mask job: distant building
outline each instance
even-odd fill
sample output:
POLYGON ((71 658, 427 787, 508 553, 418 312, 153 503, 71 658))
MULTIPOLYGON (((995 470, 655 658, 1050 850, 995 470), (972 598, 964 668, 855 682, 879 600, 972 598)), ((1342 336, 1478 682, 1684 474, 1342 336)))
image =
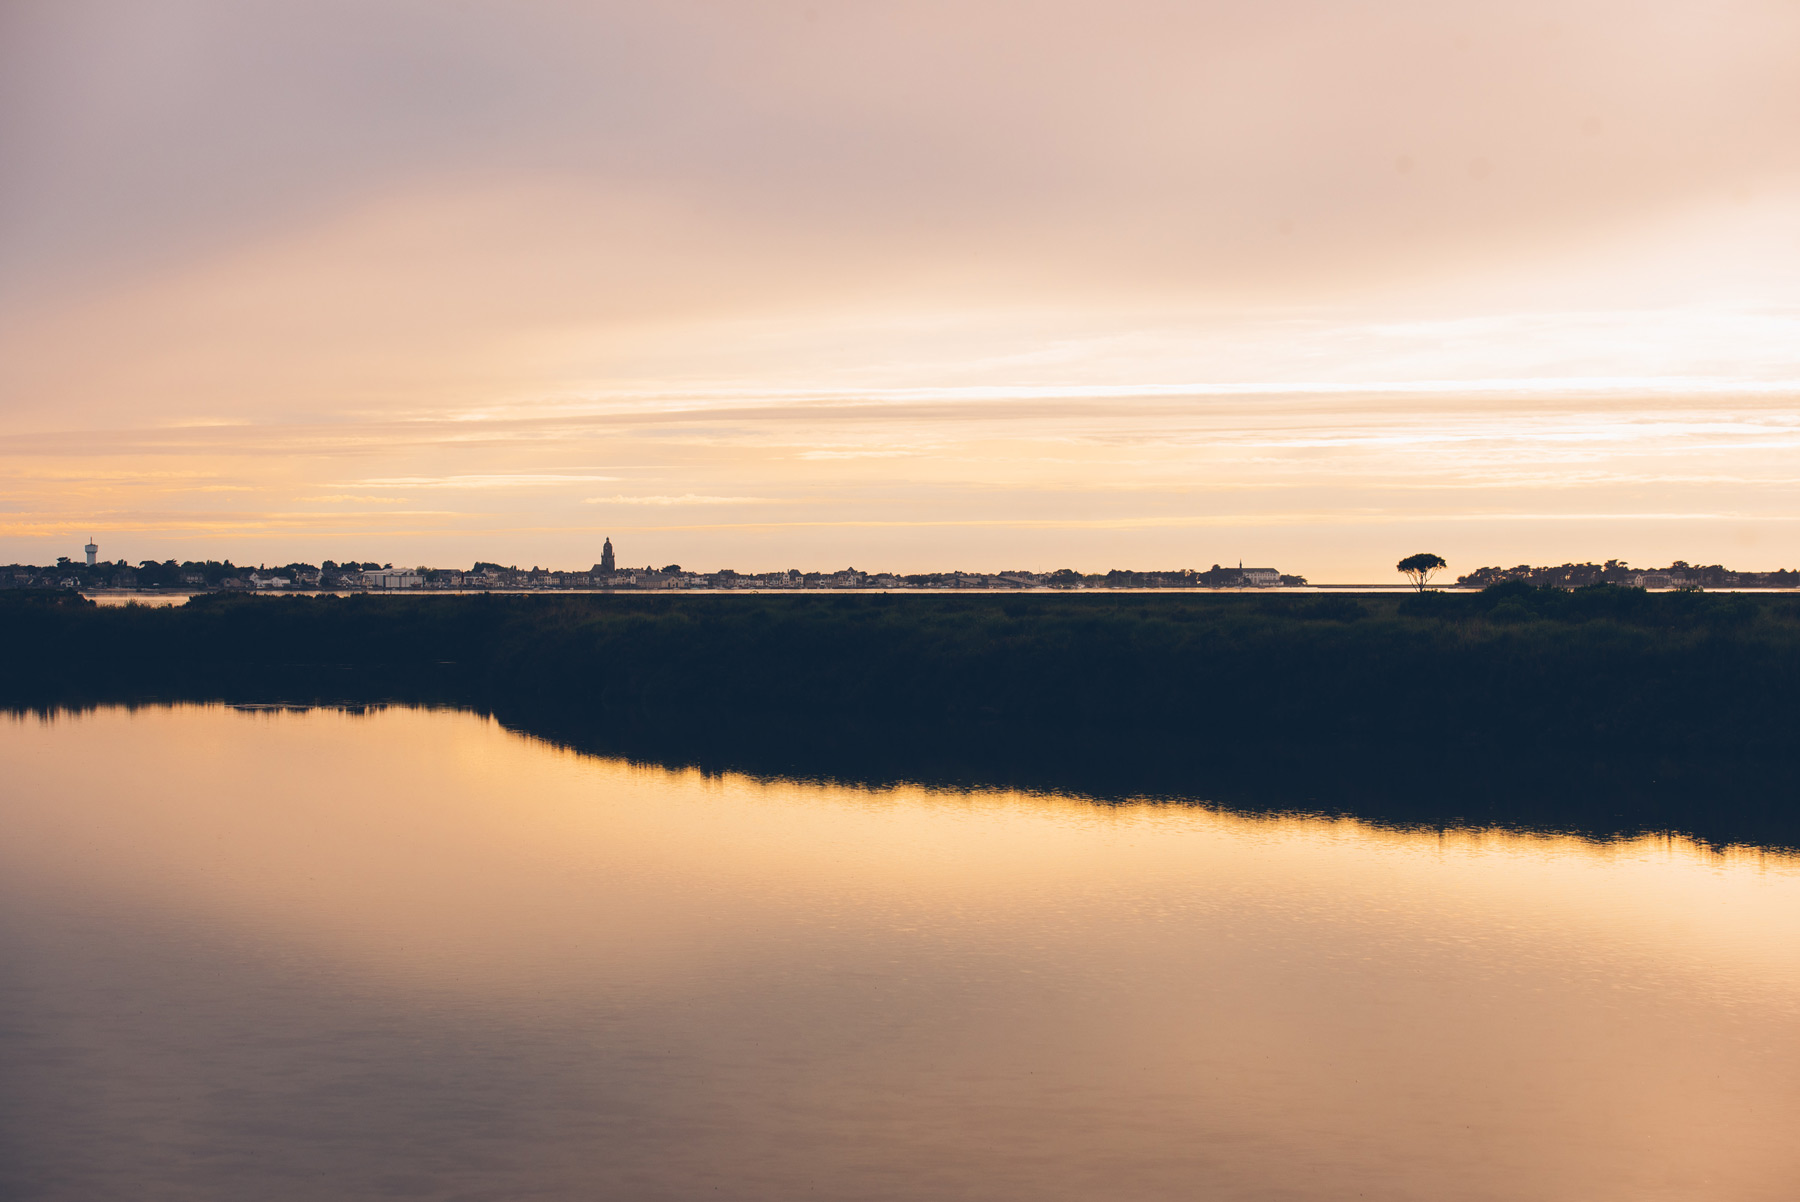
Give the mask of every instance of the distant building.
POLYGON ((370 587, 387 589, 420 588, 424 584, 423 576, 415 570, 390 568, 366 571, 361 574, 364 584, 370 587))
POLYGON ((615 571, 615 562, 614 549, 608 537, 603 544, 602 557, 597 569, 602 573, 611 573, 615 571))
POLYGON ((1269 568, 1239 568, 1244 584, 1253 587, 1276 587, 1282 584, 1282 575, 1278 570, 1269 568))
POLYGON ((97 554, 99 549, 97 544, 90 537, 90 541, 85 545, 84 549, 86 557, 86 566, 93 567, 97 565, 97 554))

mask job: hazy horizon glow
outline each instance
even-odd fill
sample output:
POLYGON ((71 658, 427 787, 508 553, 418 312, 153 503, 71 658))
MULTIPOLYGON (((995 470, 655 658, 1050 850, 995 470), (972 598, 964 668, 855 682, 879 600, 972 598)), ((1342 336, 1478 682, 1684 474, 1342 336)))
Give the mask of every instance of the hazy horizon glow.
POLYGON ((1799 10, 1785 3, 1214 3, 608 4, 182 3, 15 3, 0 20, 0 559, 49 560, 96 536, 106 558, 358 559, 450 565, 485 559, 585 567, 610 534, 623 562, 767 569, 1157 568, 1255 560, 1322 580, 1384 580, 1400 554, 1435 549, 1452 567, 1607 558, 1800 567, 1800 222, 1799 10))

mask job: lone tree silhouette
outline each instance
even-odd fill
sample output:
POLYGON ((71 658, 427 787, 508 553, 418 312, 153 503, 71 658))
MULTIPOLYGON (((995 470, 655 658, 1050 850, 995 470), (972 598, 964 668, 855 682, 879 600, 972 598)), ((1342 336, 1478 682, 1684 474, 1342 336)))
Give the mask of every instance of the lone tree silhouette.
POLYGON ((1436 554, 1428 553, 1418 553, 1402 559, 1397 565, 1397 570, 1407 576, 1418 591, 1422 592, 1434 572, 1447 566, 1446 561, 1436 554))

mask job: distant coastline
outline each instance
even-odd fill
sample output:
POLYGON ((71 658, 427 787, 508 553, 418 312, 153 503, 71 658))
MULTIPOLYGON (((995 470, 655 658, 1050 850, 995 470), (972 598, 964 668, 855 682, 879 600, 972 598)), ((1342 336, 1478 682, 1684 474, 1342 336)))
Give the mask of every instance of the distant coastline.
POLYGON ((1306 578, 1266 568, 1221 567, 1144 572, 1121 570, 1084 574, 1067 568, 1045 573, 1020 570, 995 572, 869 573, 850 568, 834 572, 781 571, 756 573, 687 571, 676 565, 639 569, 596 566, 583 572, 477 563, 473 569, 405 568, 374 564, 300 563, 252 568, 223 561, 78 564, 66 559, 49 566, 15 564, 0 568, 0 588, 72 589, 77 591, 258 592, 328 593, 425 591, 459 593, 705 591, 807 592, 812 591, 978 590, 1001 591, 1103 589, 1265 589, 1307 587, 1306 578))

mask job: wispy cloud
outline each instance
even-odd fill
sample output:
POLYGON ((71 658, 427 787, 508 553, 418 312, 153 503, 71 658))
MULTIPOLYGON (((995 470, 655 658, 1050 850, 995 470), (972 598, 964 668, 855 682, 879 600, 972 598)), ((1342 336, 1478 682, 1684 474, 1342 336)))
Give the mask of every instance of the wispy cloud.
POLYGON ((353 482, 354 486, 374 488, 493 489, 539 487, 570 483, 614 482, 622 478, 614 476, 530 473, 510 474, 476 474, 441 476, 420 476, 373 478, 353 482))
POLYGON ((323 503, 348 503, 391 505, 407 504, 406 498, 395 496, 372 496, 348 494, 330 494, 326 495, 304 496, 295 498, 300 501, 323 503))
POLYGON ((592 504, 650 506, 729 505, 777 503, 781 498, 700 495, 690 493, 679 495, 628 496, 591 497, 584 499, 584 503, 592 504))
POLYGON ((922 453, 917 448, 883 448, 879 449, 812 450, 801 453, 798 458, 808 460, 865 459, 872 458, 896 458, 912 456, 922 453))

